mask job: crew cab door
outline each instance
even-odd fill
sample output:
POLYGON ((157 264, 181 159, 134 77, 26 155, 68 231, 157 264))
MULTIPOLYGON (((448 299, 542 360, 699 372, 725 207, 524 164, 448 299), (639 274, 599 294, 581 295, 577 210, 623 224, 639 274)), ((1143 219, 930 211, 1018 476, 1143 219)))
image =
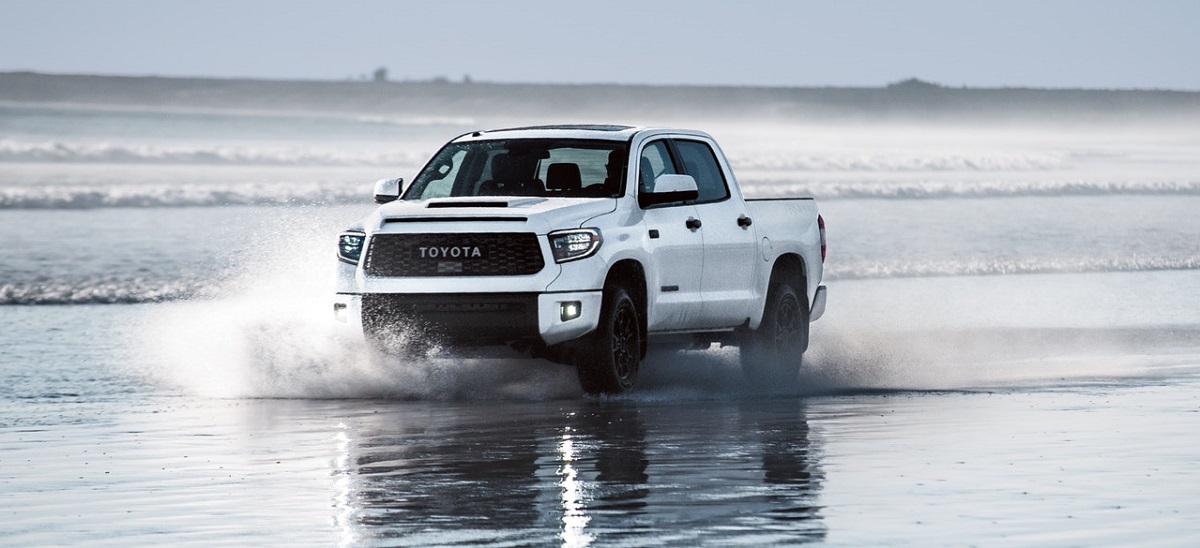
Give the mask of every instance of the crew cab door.
POLYGON ((755 287, 755 270, 759 261, 756 235, 744 201, 739 193, 733 192, 711 144, 699 139, 677 138, 672 141, 677 157, 685 173, 692 176, 697 183, 699 194, 695 202, 696 215, 702 224, 700 231, 703 235, 703 271, 701 285, 702 308, 695 328, 723 328, 741 326, 749 317, 757 301, 755 287))
MULTIPOLYGON (((655 205, 641 209, 644 225, 648 233, 649 250, 653 261, 648 277, 649 293, 658 297, 648 309, 648 330, 653 332, 692 328, 698 320, 702 305, 701 289, 704 256, 702 236, 695 206, 681 202, 655 205)), ((669 141, 662 139, 646 143, 639 154, 636 168, 640 194, 654 190, 654 181, 659 175, 679 173, 671 156, 669 141)))

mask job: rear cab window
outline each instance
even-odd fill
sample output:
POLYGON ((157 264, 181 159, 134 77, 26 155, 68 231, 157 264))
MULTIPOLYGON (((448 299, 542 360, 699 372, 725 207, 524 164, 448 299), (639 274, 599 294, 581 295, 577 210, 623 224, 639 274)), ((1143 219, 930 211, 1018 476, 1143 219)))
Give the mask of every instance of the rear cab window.
POLYGON ((683 165, 684 172, 694 178, 698 187, 699 195, 695 203, 704 203, 721 201, 730 197, 728 186, 714 152, 708 144, 703 142, 676 138, 673 142, 683 165))
POLYGON ((685 202, 680 202, 674 205, 685 205, 718 202, 728 199, 731 195, 722 169, 711 146, 705 142, 683 138, 672 138, 653 141, 644 146, 639 158, 639 192, 653 192, 655 178, 665 174, 686 174, 692 176, 698 186, 698 196, 696 200, 685 202))

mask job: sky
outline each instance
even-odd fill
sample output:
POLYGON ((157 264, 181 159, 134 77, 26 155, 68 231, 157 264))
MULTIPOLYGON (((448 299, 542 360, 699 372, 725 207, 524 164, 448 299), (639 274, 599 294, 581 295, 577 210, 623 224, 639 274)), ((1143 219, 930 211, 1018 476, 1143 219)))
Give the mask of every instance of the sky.
POLYGON ((669 84, 757 86, 881 86, 913 77, 949 86, 1200 90, 1200 2, 1189 0, 806 1, 614 0, 579 2, 544 0, 467 1, 344 0, 339 2, 302 0, 0 0, 0 71, 32 71, 49 73, 325 80, 360 79, 383 67, 391 80, 469 79, 488 82, 669 84))

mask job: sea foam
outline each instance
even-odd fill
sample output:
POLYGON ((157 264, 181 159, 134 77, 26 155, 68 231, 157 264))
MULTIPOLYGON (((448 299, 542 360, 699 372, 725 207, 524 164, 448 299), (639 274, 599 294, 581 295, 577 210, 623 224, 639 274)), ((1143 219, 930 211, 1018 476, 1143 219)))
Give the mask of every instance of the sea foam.
MULTIPOLYGON (((187 184, 153 183, 103 185, 27 185, 0 187, 0 209, 77 209, 123 207, 164 207, 254 205, 339 205, 363 203, 367 200, 363 182, 309 182, 191 183, 187 184)), ((944 181, 884 182, 873 180, 851 181, 796 180, 786 181, 759 180, 750 178, 742 181, 747 198, 766 198, 813 197, 824 200, 849 199, 876 199, 899 200, 965 198, 994 198, 1035 196, 1200 195, 1200 180, 1123 181, 1093 180, 950 182, 944 181)))
POLYGON ((341 166, 361 165, 376 166, 419 163, 428 157, 429 151, 402 148, 379 150, 375 148, 353 147, 342 148, 303 146, 279 146, 185 145, 171 146, 129 143, 118 144, 106 142, 88 143, 57 141, 28 141, 0 140, 0 162, 133 164, 259 165, 278 166, 308 165, 341 166))

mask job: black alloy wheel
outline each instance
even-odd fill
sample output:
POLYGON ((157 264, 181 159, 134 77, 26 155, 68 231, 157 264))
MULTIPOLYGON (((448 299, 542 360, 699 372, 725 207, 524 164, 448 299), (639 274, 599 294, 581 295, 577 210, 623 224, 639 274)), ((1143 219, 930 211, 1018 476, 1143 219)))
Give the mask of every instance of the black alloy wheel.
POLYGON ((605 290, 599 326, 592 335, 589 347, 578 363, 577 370, 581 386, 588 394, 618 394, 632 389, 635 385, 640 364, 642 335, 638 311, 635 302, 625 289, 617 286, 605 290))
POLYGON ((809 311, 804 300, 787 281, 772 285, 769 291, 763 319, 758 329, 748 334, 742 346, 741 357, 743 370, 747 377, 756 382, 767 382, 777 385, 789 386, 795 383, 802 360, 802 355, 807 346, 809 311))

